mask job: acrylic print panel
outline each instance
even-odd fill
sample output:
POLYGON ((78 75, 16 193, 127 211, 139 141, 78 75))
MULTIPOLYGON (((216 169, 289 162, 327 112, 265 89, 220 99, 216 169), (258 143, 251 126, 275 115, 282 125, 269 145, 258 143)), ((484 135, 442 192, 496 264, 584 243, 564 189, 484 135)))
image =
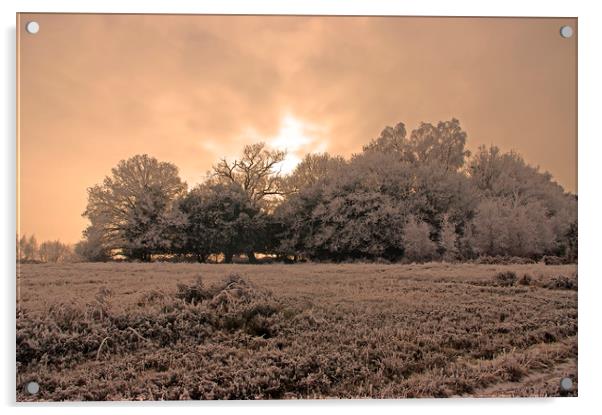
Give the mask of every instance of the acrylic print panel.
POLYGON ((18 19, 18 183, 16 393, 18 401, 492 397, 577 396, 577 231, 576 88, 577 20, 573 18, 486 18, 43 14, 19 14, 18 19))

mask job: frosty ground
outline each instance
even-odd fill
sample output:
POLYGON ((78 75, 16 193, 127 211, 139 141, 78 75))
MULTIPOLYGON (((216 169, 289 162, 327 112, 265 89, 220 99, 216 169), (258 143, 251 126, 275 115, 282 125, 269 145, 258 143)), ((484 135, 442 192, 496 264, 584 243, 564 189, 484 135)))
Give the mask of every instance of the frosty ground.
POLYGON ((403 265, 375 264, 276 264, 254 265, 142 263, 85 263, 77 264, 18 264, 17 359, 17 400, 263 399, 294 398, 368 398, 479 396, 550 396, 577 395, 577 290, 576 265, 492 265, 435 263, 403 265), (33 379, 41 385, 39 394, 31 396, 24 391, 24 385, 33 379), (576 388, 568 393, 559 389, 560 378, 571 377, 576 388), (509 278, 497 275, 510 271, 509 278))

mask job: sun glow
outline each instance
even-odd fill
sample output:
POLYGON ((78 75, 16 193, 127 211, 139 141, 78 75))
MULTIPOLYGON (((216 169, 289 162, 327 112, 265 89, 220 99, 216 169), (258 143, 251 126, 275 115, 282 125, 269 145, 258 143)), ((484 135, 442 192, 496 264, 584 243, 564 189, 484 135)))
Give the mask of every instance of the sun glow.
POLYGON ((324 141, 318 139, 319 131, 313 126, 303 122, 291 115, 287 115, 282 118, 280 129, 278 133, 273 139, 269 141, 269 145, 275 149, 284 150, 287 152, 286 158, 279 166, 283 174, 290 174, 300 162, 306 153, 315 152, 322 152, 326 150, 326 145, 324 141))

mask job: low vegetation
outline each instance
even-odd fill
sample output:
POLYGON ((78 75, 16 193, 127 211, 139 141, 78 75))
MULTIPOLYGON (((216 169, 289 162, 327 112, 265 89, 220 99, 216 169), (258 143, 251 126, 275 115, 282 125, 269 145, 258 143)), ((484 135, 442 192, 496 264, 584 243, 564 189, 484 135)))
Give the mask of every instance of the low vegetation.
POLYGON ((501 272, 497 274, 494 276, 494 280, 497 285, 506 287, 515 285, 517 281, 517 277, 515 272, 511 271, 504 271, 506 272, 501 272))
POLYGON ((542 264, 498 265, 425 263, 421 265, 349 264, 245 265, 143 264, 21 264, 17 318, 17 400, 129 400, 349 398, 449 397, 456 396, 547 396, 576 395, 577 391, 562 392, 558 387, 560 379, 569 375, 577 385, 577 278, 575 265, 546 266, 542 264), (37 395, 26 394, 25 385, 34 380, 42 387, 37 395))

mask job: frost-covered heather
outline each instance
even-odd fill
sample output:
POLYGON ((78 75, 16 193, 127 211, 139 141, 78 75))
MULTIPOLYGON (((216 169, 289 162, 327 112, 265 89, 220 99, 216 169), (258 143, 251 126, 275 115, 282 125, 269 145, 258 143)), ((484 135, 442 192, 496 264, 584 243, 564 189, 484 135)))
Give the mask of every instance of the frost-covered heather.
POLYGON ((477 396, 560 396, 559 378, 568 376, 577 382, 577 285, 575 265, 548 266, 541 264, 509 265, 428 263, 417 265, 350 264, 234 265, 100 263, 51 265, 43 264, 20 264, 17 330, 17 400, 261 399, 286 398, 368 397, 375 398, 477 396), (33 379, 42 386, 39 394, 32 397, 24 393, 24 385, 33 379))

